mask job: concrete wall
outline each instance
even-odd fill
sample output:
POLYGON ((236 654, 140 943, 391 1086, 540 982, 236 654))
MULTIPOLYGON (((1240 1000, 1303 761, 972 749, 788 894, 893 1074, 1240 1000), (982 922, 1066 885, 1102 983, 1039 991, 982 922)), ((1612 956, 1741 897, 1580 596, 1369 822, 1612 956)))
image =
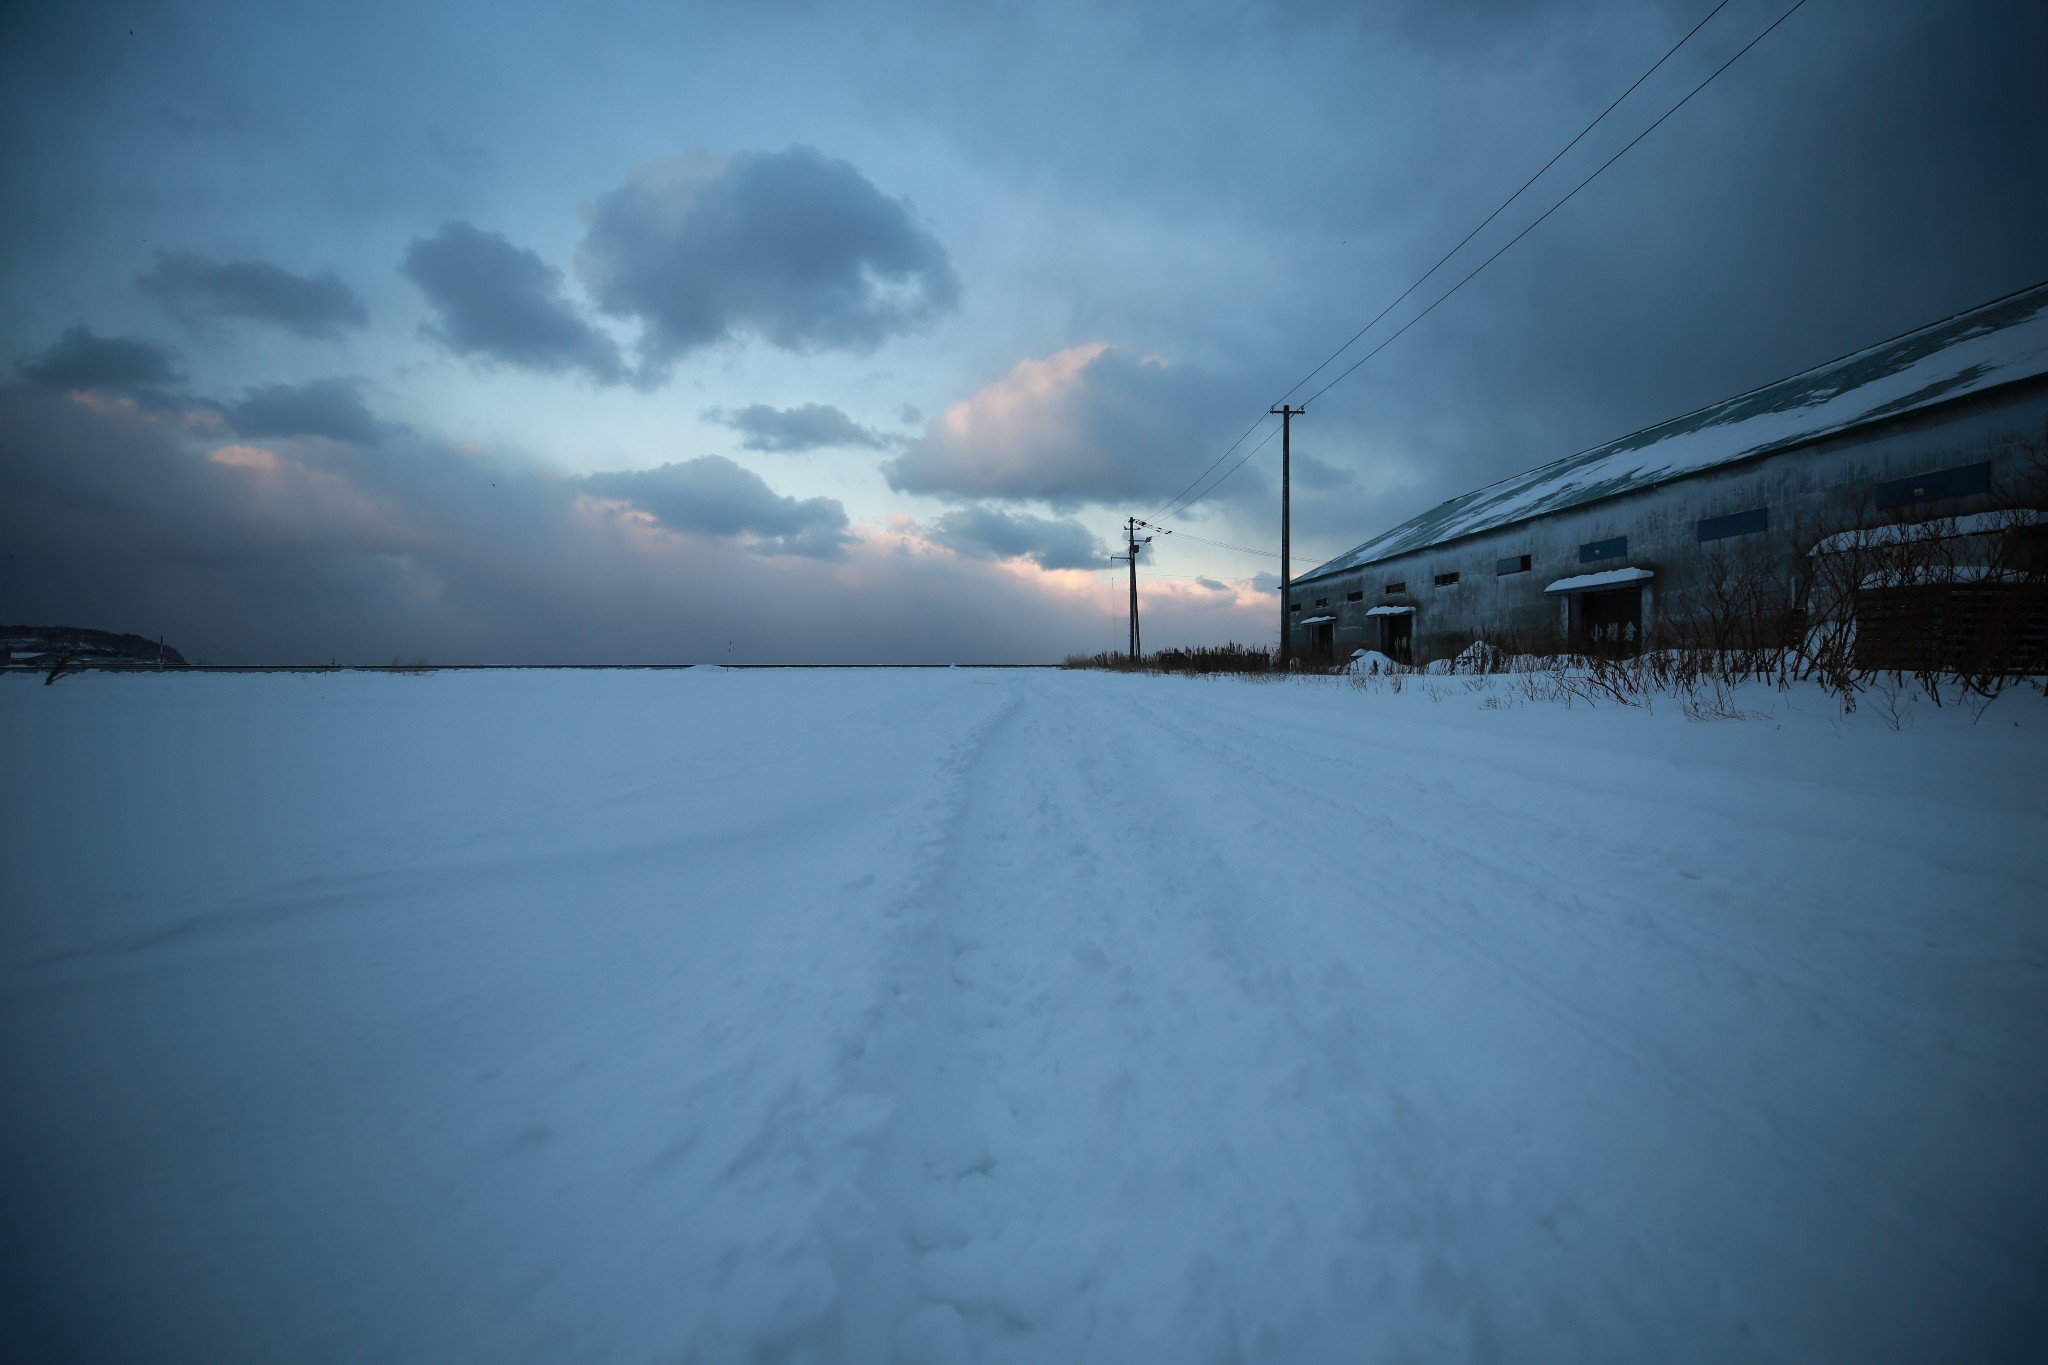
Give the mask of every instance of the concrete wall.
MULTIPOLYGON (((1322 577, 1299 580, 1292 586, 1290 621, 1334 614, 1336 655, 1379 646, 1378 622, 1364 614, 1375 605, 1412 605, 1414 662, 1451 656, 1479 637, 1543 648, 1561 648, 1573 638, 1570 597, 1545 595, 1545 586, 1558 580, 1625 565, 1651 570, 1655 577, 1643 587, 1642 616, 1647 631, 1661 615, 1675 619, 1699 598, 1715 556, 1764 559, 1774 568, 1789 605, 1805 587, 1807 551, 1820 534, 1893 520, 1922 520, 2013 505, 2041 506, 2046 488, 2020 489, 2043 472, 2038 462, 2048 430, 2048 376, 1978 394, 1791 449, 1322 577), (1992 464, 1992 492, 1927 502, 1909 511, 1878 512, 1873 501, 1876 484, 1984 460, 1992 464), (1768 509, 1767 531, 1703 543, 1696 538, 1698 521, 1759 507, 1768 509), (1626 536, 1627 555, 1600 562, 1581 562, 1583 544, 1626 536), (1530 571, 1499 576, 1495 561, 1527 554, 1530 571), (1437 575, 1457 572, 1455 585, 1436 587, 1437 575)), ((1305 649, 1307 631, 1290 628, 1292 648, 1305 649)))

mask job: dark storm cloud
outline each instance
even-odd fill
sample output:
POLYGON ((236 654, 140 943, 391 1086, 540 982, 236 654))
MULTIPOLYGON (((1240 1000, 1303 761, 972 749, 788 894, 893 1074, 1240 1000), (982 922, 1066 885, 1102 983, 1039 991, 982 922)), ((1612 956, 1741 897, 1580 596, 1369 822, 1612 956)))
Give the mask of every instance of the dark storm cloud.
POLYGON ((1051 519, 982 506, 952 509, 941 515, 927 533, 931 541, 973 558, 1024 558, 1046 569, 1097 569, 1107 565, 1106 553, 1097 538, 1079 523, 1070 519, 1051 519))
POLYGON ((647 362, 658 365, 728 339, 754 337, 789 351, 870 350, 891 336, 918 330, 955 305, 960 286, 945 250, 920 223, 907 201, 886 197, 850 163, 795 145, 784 152, 738 154, 720 164, 702 156, 654 162, 596 201, 579 268, 604 311, 645 324, 641 346, 647 362))
POLYGON ((742 448, 771 453, 794 453, 833 447, 882 448, 886 442, 875 432, 857 423, 835 406, 815 404, 783 409, 757 404, 736 410, 712 409, 704 414, 707 419, 734 428, 743 434, 742 448))
POLYGON ((312 436, 366 445, 377 445, 384 432, 361 395, 360 381, 335 378, 311 381, 299 385, 269 384, 251 388, 242 400, 224 409, 224 420, 237 435, 253 438, 312 436))
POLYGON ((368 324, 368 312, 360 296, 332 272, 304 277, 263 261, 217 262, 191 251, 158 252, 154 268, 137 279, 138 288, 162 300, 174 315, 196 326, 222 319, 242 319, 272 324, 311 339, 331 339, 368 324))
MULTIPOLYGON (((1043 500, 1062 507, 1127 498, 1161 501, 1178 493, 1217 451, 1216 433, 1237 418, 1237 409, 1208 372, 1097 343, 1021 363, 1012 372, 936 418, 902 453, 882 466, 890 487, 907 492, 1043 500)), ((1228 498, 1255 494, 1265 487, 1263 478, 1250 468, 1226 486, 1228 498)))
POLYGON ((600 473, 587 476, 582 485, 599 495, 627 500, 673 530, 725 537, 749 536, 761 553, 824 559, 840 558, 852 539, 843 505, 836 498, 779 496, 759 476, 724 457, 712 455, 643 470, 600 473))
POLYGON ((63 390, 133 391, 182 382, 183 376, 176 351, 133 337, 99 337, 83 325, 67 328, 58 341, 37 354, 17 360, 14 367, 27 381, 44 388, 63 390))
POLYGON ((615 344, 578 312, 565 292, 563 274, 531 251, 465 221, 450 221, 432 236, 413 240, 401 268, 425 293, 439 316, 427 333, 460 355, 550 374, 580 372, 602 383, 622 382, 628 375, 615 344))

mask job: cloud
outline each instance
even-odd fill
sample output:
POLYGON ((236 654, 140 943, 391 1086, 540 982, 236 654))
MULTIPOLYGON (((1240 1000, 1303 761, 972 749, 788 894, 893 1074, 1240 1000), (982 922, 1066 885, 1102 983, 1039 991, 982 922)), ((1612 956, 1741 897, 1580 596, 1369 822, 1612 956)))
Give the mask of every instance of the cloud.
POLYGON ((300 385, 269 384, 251 388, 241 401, 226 408, 224 415, 227 424, 238 436, 251 437, 315 436, 373 446, 381 439, 382 429, 360 394, 360 381, 339 378, 310 381, 300 385))
POLYGON ((68 327, 57 342, 33 356, 17 360, 14 367, 29 382, 43 388, 68 391, 76 390, 137 391, 153 386, 176 384, 184 379, 175 351, 132 337, 98 337, 86 326, 68 327))
POLYGON ((836 499, 817 497, 803 499, 775 494, 759 476, 723 456, 711 455, 646 470, 591 474, 582 480, 583 486, 602 496, 626 500, 673 530, 725 537, 750 536, 761 553, 825 559, 839 558, 852 539, 843 505, 836 499))
POLYGON ((533 252, 465 221, 450 221, 432 236, 412 241, 401 268, 424 291, 439 317, 425 332, 458 354, 548 374, 581 372, 602 383, 621 382, 628 374, 614 342, 583 317, 565 294, 563 275, 533 252))
POLYGON ((1292 456, 1292 477, 1296 488, 1316 492, 1332 492, 1351 488, 1358 482, 1357 475, 1352 471, 1319 459, 1303 451, 1292 456))
MULTIPOLYGON (((1101 341, 1021 362, 1006 376, 945 411, 897 457, 882 465, 888 483, 899 491, 984 497, 1040 499, 1064 506, 1129 498, 1156 502, 1180 492, 1220 451, 1219 433, 1242 421, 1242 404, 1227 404, 1212 375, 1101 341)), ((1267 485, 1248 467, 1225 486, 1231 497, 1257 493, 1267 485)))
POLYGON ((368 324, 368 312, 360 296, 332 272, 304 277, 263 261, 217 262, 191 251, 158 252, 155 269, 137 278, 139 288, 161 299, 173 314, 194 325, 217 319, 236 318, 273 324, 311 339, 330 339, 368 324))
POLYGON ((1106 552, 1098 539, 1081 524, 1069 519, 1052 519, 980 506, 948 510, 925 533, 932 542, 971 558, 1025 558, 1045 569, 1096 569, 1106 567, 1106 552))
MULTIPOLYGON (((222 440, 216 428, 129 399, 95 399, 0 382, 0 542, 8 546, 8 596, 20 617, 165 634, 190 657, 222 662, 364 660, 425 656, 439 662, 903 662, 1050 661, 1121 639, 1122 600, 1089 574, 1046 574, 1026 559, 973 559, 928 542, 913 525, 844 528, 829 499, 780 499, 718 459, 590 480, 391 428, 380 446, 222 440), (746 537, 839 540, 830 559, 768 552, 746 537)), ((1227 595, 1142 583, 1147 641, 1178 644, 1272 633, 1266 610, 1240 610, 1227 595)))
POLYGON ((857 423, 835 406, 815 404, 783 409, 756 404, 734 411, 712 409, 704 414, 708 419, 743 432, 742 448, 773 453, 791 453, 831 447, 884 448, 885 442, 877 433, 857 423))
POLYGON ((851 164, 799 145, 780 152, 742 153, 723 161, 703 155, 665 158, 642 167, 592 207, 578 271, 605 312, 645 324, 641 345, 645 362, 656 365, 729 339, 755 337, 790 351, 870 351, 889 337, 921 329, 956 305, 960 286, 943 246, 921 225, 907 201, 886 197, 851 164))

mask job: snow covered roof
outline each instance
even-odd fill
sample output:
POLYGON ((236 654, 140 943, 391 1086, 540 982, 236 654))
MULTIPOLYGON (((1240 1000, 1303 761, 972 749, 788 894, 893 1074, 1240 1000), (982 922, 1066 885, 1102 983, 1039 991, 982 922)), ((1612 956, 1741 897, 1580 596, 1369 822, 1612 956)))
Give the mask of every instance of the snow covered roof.
POLYGON ((1374 617, 1413 614, 1417 609, 1413 606, 1400 606, 1383 605, 1373 607, 1364 614, 1368 617, 1374 617))
POLYGON ((2044 283, 1812 369, 1442 503, 1317 568, 1296 582, 1332 574, 1572 507, 1593 503, 1997 386, 2048 373, 2048 283, 2044 283))
POLYGON ((1637 567, 1623 567, 1557 580, 1551 583, 1544 590, 1546 594, 1568 593, 1599 589, 1644 581, 1654 578, 1653 570, 1637 567))
POLYGON ((2034 509, 2011 509, 1997 512, 1972 514, 1907 524, 1892 524, 1838 533, 1825 538, 1812 547, 1808 554, 1825 554, 1988 534, 2037 525, 2042 521, 2042 514, 2034 509))
POLYGON ((1337 619, 1331 615, 1321 615, 1307 618, 1297 623, 1304 626, 1331 623, 1337 619))

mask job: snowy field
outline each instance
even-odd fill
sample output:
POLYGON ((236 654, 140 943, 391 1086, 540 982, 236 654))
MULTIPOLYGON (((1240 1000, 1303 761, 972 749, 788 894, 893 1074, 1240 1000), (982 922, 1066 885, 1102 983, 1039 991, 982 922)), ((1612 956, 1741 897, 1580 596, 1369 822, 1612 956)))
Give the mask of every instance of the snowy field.
POLYGON ((0 678, 8 785, 0 803, 0 1358, 97 1361, 1716 1362, 2040 1361, 2048 1346, 2048 705, 2008 696, 1982 718, 1922 708, 1901 732, 1797 694, 1765 720, 1690 723, 1676 712, 1484 705, 1487 695, 1024 671, 677 672, 0 678))

